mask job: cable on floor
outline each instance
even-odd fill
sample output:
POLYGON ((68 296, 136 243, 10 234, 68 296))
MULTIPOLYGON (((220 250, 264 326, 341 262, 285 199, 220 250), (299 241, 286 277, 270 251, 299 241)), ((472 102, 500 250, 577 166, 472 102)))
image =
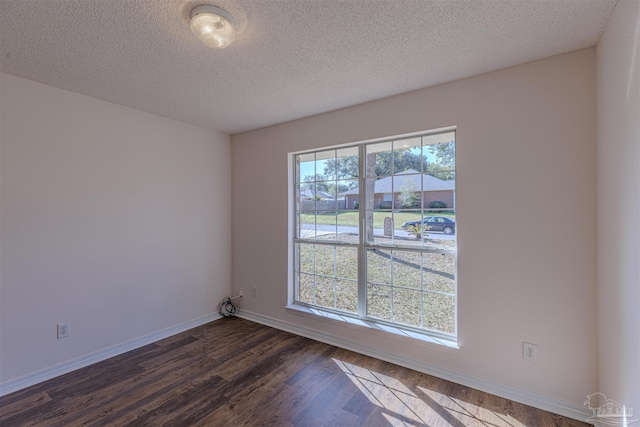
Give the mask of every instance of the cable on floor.
POLYGON ((226 300, 221 303, 219 311, 222 316, 228 318, 234 317, 238 311, 239 309, 239 305, 232 300, 231 298, 227 298, 226 300))

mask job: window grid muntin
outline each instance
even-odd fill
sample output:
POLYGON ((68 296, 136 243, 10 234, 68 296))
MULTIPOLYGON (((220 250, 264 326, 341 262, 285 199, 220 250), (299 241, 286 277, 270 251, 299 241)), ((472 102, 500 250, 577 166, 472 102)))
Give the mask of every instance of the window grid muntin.
MULTIPOLYGON (((374 182, 381 177, 374 175, 370 177, 366 170, 366 148, 371 145, 387 142, 391 142, 391 175, 385 175, 391 177, 398 176, 395 172, 395 159, 393 155, 396 142, 416 137, 401 138, 358 144, 347 148, 358 147, 359 175, 359 245, 351 244, 335 240, 324 244, 358 246, 358 315, 354 318, 374 319, 375 322, 408 329, 421 333, 428 332, 429 335, 448 337, 452 335, 457 337, 457 243, 454 249, 438 249, 426 246, 418 246, 398 245, 393 238, 391 244, 383 244, 373 241, 366 241, 367 227, 374 227, 373 223, 365 225, 366 188, 367 178, 373 178, 374 182), (454 294, 424 289, 424 256, 420 256, 420 329, 403 323, 390 322, 377 318, 372 318, 366 314, 367 306, 367 258, 366 253, 371 248, 376 248, 392 250, 405 250, 423 253, 431 253, 455 255, 454 262, 454 294), (424 303, 425 295, 436 294, 453 298, 453 333, 444 332, 434 329, 426 329, 424 325, 427 313, 424 313, 424 303)), ((439 210, 434 213, 432 209, 425 209, 424 196, 424 173, 437 177, 436 174, 452 173, 455 180, 456 168, 436 171, 425 171, 424 166, 427 147, 436 144, 424 144, 424 138, 442 134, 453 134, 452 141, 455 145, 455 130, 427 133, 416 136, 421 139, 420 150, 420 181, 420 202, 421 220, 428 216, 438 215, 439 210), (428 210, 429 214, 424 213, 428 210)), ((317 217, 314 217, 316 239, 301 238, 299 233, 293 240, 297 242, 314 243, 323 243, 317 237, 317 217)), ((396 209, 394 181, 392 178, 392 219, 396 209)), ((440 209, 456 213, 455 185, 453 191, 453 205, 449 208, 440 209)), ((351 313, 338 310, 332 310, 323 306, 317 306, 323 309, 352 317, 351 313)), ((338 207, 336 202, 336 238, 338 233, 338 207)), ((314 307, 297 299, 296 303, 305 306, 314 307)), ((314 178, 318 176, 316 155, 315 170, 314 178)), ((333 150, 320 150, 313 154, 329 152, 333 150)), ((337 279, 334 279, 334 301, 336 297, 335 291, 337 279)), ((299 215, 294 215, 294 221, 300 221, 299 215)), ((340 179, 336 168, 336 184, 340 179)), ((296 169, 296 179, 300 179, 299 171, 296 169)), ((295 197, 299 203, 299 191, 295 197)), ((339 149, 334 149, 334 157, 339 149)), ((456 222, 456 242, 458 235, 456 222)), ((339 194, 336 185, 336 194, 339 194)), ((296 223, 295 228, 299 230, 296 223)), ((401 289, 412 289, 403 287, 401 289)), ((392 317, 394 312, 392 308, 392 317)))
POLYGON ((338 170, 338 160, 353 157, 360 158, 356 153, 350 154, 349 152, 359 148, 355 145, 353 146, 319 151, 295 156, 295 164, 296 168, 294 180, 295 188, 295 200, 296 212, 294 216, 296 224, 295 229, 295 238, 309 238, 302 229, 304 215, 313 216, 313 224, 306 223, 313 226, 312 232, 317 240, 335 240, 340 226, 340 212, 349 210, 345 200, 345 206, 341 209, 338 197, 340 190, 340 185, 357 187, 358 177, 341 175, 338 170), (332 214, 333 221, 329 220, 333 226, 333 237, 320 237, 318 232, 324 224, 320 224, 318 217, 323 214, 332 214), (318 208, 319 203, 318 196, 319 192, 331 192, 334 200, 328 200, 334 204, 332 211, 318 208), (327 177, 318 167, 328 162, 334 163, 335 172, 327 177), (312 164, 311 175, 303 176, 300 157, 305 157, 306 163, 312 164), (309 190, 312 200, 302 200, 302 191, 309 190), (302 209, 304 202, 312 202, 312 209, 302 209), (332 185, 334 190, 320 190, 327 187, 322 184, 332 185), (312 177, 309 181, 304 180, 308 176, 312 177))
MULTIPOLYGON (((359 245, 355 244, 334 244, 334 242, 310 241, 302 240, 304 241, 296 241, 294 250, 296 258, 294 274, 297 287, 295 293, 295 301, 306 304, 311 304, 302 300, 300 293, 301 276, 312 277, 313 289, 311 305, 315 305, 324 309, 329 308, 340 311, 338 307, 338 282, 348 282, 357 284, 357 279, 344 275, 340 275, 338 269, 338 248, 351 248, 357 250, 359 245), (324 305, 318 301, 319 289, 319 279, 329 280, 332 281, 333 293, 333 302, 332 306, 324 305), (332 258, 331 275, 324 272, 319 272, 318 263, 318 251, 315 246, 323 246, 330 249, 332 258), (309 251, 311 254, 312 266, 312 271, 302 270, 300 259, 301 245, 307 245, 311 247, 309 251)), ((343 309, 342 312, 353 313, 343 309)))
MULTIPOLYGON (((397 146, 402 145, 402 141, 420 139, 420 170, 415 173, 409 175, 418 175, 420 178, 419 193, 420 191, 420 220, 433 215, 430 209, 425 209, 424 175, 432 176, 436 178, 440 175, 452 173, 455 180, 455 169, 444 169, 435 171, 430 168, 428 170, 424 170, 426 159, 426 151, 431 147, 443 143, 448 143, 453 142, 454 146, 454 163, 455 161, 455 130, 441 131, 443 132, 425 133, 420 135, 404 136, 387 140, 370 143, 362 143, 365 147, 365 155, 372 153, 389 152, 391 156, 390 162, 391 170, 390 174, 377 175, 375 166, 373 171, 366 171, 363 175, 369 178, 365 185, 375 185, 376 181, 387 178, 391 178, 391 199, 392 203, 391 208, 383 210, 390 213, 393 223, 396 224, 396 211, 404 208, 401 206, 396 206, 396 186, 394 177, 399 176, 395 169, 396 161, 394 153, 397 151, 397 146), (442 141, 429 143, 429 139, 441 135, 451 135, 452 141, 442 141), (376 147, 384 147, 385 145, 390 148, 381 151, 374 149, 376 147), (366 150, 370 147, 375 147, 371 151, 366 150), (428 210, 429 213, 425 215, 428 210)), ((453 206, 440 210, 443 211, 453 211, 455 216, 455 186, 453 192, 453 206)), ((392 236, 392 244, 395 244, 395 232, 392 236)), ((366 227, 375 225, 364 224, 366 227)), ((360 199, 364 198, 361 192, 360 199)), ((424 246, 424 241, 419 245, 424 246)), ((400 173, 405 171, 397 171, 400 173)))

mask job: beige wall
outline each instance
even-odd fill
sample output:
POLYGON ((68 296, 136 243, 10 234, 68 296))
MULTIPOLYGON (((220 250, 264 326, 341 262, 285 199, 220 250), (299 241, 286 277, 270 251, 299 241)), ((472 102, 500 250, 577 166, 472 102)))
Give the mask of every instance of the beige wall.
POLYGON ((242 302, 244 310, 328 334, 376 351, 391 351, 407 360, 442 367, 535 392, 582 407, 583 398, 597 387, 596 330, 596 156, 595 49, 587 49, 435 87, 243 134, 232 136, 232 177, 233 197, 233 289, 258 287, 258 297, 247 296, 242 302), (457 194, 459 249, 459 350, 448 350, 433 344, 419 343, 378 331, 341 326, 296 315, 286 311, 288 278, 288 195, 289 181, 287 166, 289 152, 456 125, 457 194), (534 363, 522 360, 522 341, 538 344, 538 361, 534 363), (253 206, 271 206, 258 215, 253 206))
POLYGON ((230 136, 7 75, 0 74, 1 202, 0 221, 1 243, 0 302, 0 382, 6 382, 216 312, 218 303, 230 292, 230 136), (71 321, 71 337, 56 340, 56 323, 71 321))
POLYGON ((599 352, 599 390, 609 398, 634 409, 636 420, 640 414, 640 189, 640 1, 621 0, 618 4, 597 47, 598 121, 597 147, 598 197, 598 324, 599 352))

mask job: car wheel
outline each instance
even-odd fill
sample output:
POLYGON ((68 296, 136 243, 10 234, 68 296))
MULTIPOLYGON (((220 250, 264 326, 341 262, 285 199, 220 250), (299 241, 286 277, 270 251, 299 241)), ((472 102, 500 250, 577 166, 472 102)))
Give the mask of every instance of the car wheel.
POLYGON ((445 226, 443 230, 444 234, 450 235, 454 234, 454 229, 451 227, 447 226, 446 228, 445 226))

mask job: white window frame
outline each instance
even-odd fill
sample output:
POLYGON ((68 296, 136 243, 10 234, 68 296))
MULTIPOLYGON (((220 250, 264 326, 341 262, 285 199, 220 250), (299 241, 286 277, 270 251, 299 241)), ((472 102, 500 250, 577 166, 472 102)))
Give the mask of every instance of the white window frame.
MULTIPOLYGON (((288 271, 289 281, 289 288, 287 309, 316 318, 319 317, 353 325, 368 327, 451 347, 457 348, 458 322, 458 296, 457 275, 458 265, 457 248, 450 251, 436 250, 424 247, 405 246, 396 244, 388 245, 366 241, 367 230, 366 217, 366 146, 375 143, 391 141, 413 137, 421 137, 456 131, 455 126, 427 131, 381 138, 343 145, 324 147, 289 154, 289 180, 291 187, 289 202, 289 212, 292 231, 289 239, 291 260, 288 271), (455 254, 454 330, 452 334, 430 329, 425 329, 367 316, 367 250, 374 248, 392 250, 406 250, 424 253, 446 253, 455 254), (359 166, 358 188, 359 192, 359 243, 347 243, 338 241, 298 238, 298 217, 296 207, 296 175, 298 171, 295 159, 297 155, 358 146, 359 166), (310 304, 298 300, 298 291, 295 281, 296 243, 354 247, 358 247, 358 310, 356 314, 310 304)), ((453 190, 454 210, 457 215, 456 186, 453 190)), ((458 221, 456 216, 456 240, 458 235, 458 221)))

